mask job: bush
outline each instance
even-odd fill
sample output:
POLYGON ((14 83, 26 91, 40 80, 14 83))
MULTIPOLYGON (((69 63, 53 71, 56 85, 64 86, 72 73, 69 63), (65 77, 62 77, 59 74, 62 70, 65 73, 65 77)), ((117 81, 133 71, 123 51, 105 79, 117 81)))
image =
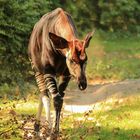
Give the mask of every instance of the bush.
POLYGON ((30 68, 28 59, 27 50, 28 42, 30 34, 34 25, 43 14, 48 12, 49 10, 48 6, 49 2, 45 0, 40 1, 38 0, 31 0, 27 1, 21 0, 1 0, 0 3, 0 32, 0 68, 0 85, 4 83, 8 83, 10 84, 15 82, 18 83, 21 81, 23 81, 29 77, 30 77, 30 68))

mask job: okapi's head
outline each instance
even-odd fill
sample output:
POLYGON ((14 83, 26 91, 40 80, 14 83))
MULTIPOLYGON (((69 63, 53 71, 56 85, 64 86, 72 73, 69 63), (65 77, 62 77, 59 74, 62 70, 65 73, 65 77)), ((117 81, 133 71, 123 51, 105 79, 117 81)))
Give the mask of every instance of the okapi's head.
POLYGON ((89 32, 91 33, 88 33, 84 40, 81 40, 75 39, 71 41, 68 41, 65 39, 52 33, 49 33, 49 36, 55 47, 55 48, 60 50, 62 49, 66 49, 67 47, 67 52, 65 53, 66 59, 66 63, 70 73, 72 75, 77 79, 79 89, 82 90, 86 89, 87 85, 87 82, 85 72, 86 65, 87 61, 86 48, 88 48, 89 44, 93 34, 93 32, 89 32))

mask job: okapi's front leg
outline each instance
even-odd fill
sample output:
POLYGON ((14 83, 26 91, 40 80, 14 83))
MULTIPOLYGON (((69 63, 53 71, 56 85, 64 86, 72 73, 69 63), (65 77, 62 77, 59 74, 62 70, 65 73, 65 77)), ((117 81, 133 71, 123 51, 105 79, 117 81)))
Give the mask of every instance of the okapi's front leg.
POLYGON ((57 132, 55 133, 59 132, 59 127, 60 117, 61 109, 63 105, 63 98, 65 94, 64 92, 67 86, 70 79, 70 77, 66 76, 68 77, 62 76, 61 76, 59 84, 59 89, 58 87, 59 92, 60 93, 56 95, 53 99, 54 106, 55 110, 55 121, 54 128, 54 132, 57 132))
POLYGON ((60 77, 59 85, 59 89, 58 89, 61 96, 64 97, 65 93, 64 92, 66 88, 67 87, 71 77, 69 76, 64 76, 64 75, 60 77))
POLYGON ((57 85, 53 75, 49 75, 48 74, 44 75, 44 76, 47 88, 52 95, 54 108, 55 110, 55 116, 54 121, 53 132, 51 138, 55 140, 56 140, 56 138, 59 133, 59 127, 60 117, 61 109, 63 105, 64 90, 65 90, 67 86, 70 79, 70 77, 68 77, 62 76, 59 86, 58 90, 57 87, 57 85))
POLYGON ((44 76, 47 88, 51 94, 53 99, 53 103, 55 111, 55 120, 53 128, 52 140, 54 135, 55 138, 54 139, 56 138, 59 133, 59 128, 60 114, 63 103, 63 96, 65 96, 60 93, 63 93, 58 91, 56 82, 53 75, 48 74, 44 75, 44 76))

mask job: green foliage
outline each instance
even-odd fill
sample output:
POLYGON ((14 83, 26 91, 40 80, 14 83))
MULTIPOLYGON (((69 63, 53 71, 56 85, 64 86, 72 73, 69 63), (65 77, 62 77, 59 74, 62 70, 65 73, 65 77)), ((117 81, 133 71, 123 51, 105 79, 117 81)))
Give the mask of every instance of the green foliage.
POLYGON ((114 0, 116 1, 94 0, 90 1, 84 0, 71 0, 69 1, 65 1, 62 5, 64 8, 65 9, 71 13, 74 19, 75 20, 79 30, 81 31, 80 34, 87 31, 88 30, 90 30, 95 27, 98 28, 108 31, 115 32, 119 30, 123 30, 127 32, 129 31, 129 32, 137 34, 140 33, 140 23, 139 25, 140 19, 140 2, 137 0, 129 1, 131 0, 114 0))
POLYGON ((100 24, 105 28, 109 29, 110 31, 119 30, 117 29, 127 30, 125 31, 130 30, 132 32, 140 32, 140 30, 136 28, 139 26, 140 6, 139 3, 137 0, 129 1, 131 0, 120 0, 105 2, 104 0, 100 0, 99 3, 98 3, 101 10, 102 11, 100 17, 100 24))
POLYGON ((1 79, 0 80, 0 84, 3 84, 4 82, 9 83, 17 82, 21 82, 21 79, 25 80, 26 78, 30 76, 29 70, 30 68, 28 58, 27 49, 29 37, 31 32, 34 25, 42 15, 48 12, 49 10, 48 5, 49 7, 49 2, 45 0, 40 1, 38 0, 31 0, 27 1, 19 0, 0 0, 0 7, 1 5, 0 12, 0 63, 0 67, 1 67, 0 71, 0 75, 1 79))

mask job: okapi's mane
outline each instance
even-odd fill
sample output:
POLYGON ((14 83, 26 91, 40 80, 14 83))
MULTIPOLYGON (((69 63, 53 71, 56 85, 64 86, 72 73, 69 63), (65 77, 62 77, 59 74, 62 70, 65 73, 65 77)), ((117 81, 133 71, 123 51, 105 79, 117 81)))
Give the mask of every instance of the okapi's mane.
POLYGON ((58 8, 57 9, 51 12, 44 15, 35 25, 32 32, 29 44, 29 56, 31 56, 32 62, 38 67, 44 63, 45 65, 44 58, 48 58, 49 59, 53 49, 50 42, 49 37, 49 32, 55 33, 55 34, 64 38, 69 41, 73 40, 77 35, 76 29, 73 22, 71 16, 66 12, 62 10, 64 9, 58 8), (32 56, 31 54, 32 52, 32 56))

